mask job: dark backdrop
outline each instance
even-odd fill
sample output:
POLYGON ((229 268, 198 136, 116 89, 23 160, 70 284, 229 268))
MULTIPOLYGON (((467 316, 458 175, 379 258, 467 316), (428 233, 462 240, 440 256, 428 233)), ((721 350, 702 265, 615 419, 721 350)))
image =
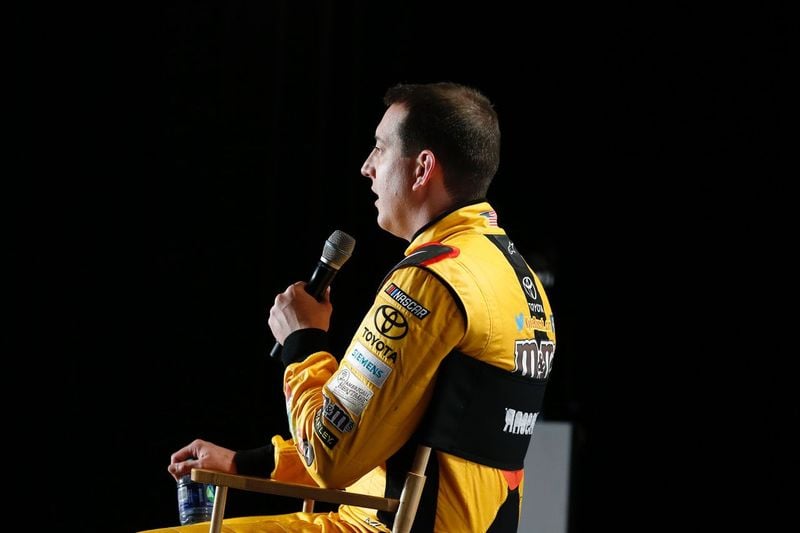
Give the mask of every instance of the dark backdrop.
MULTIPOLYGON (((649 224, 653 208, 685 193, 686 168, 725 143, 709 133, 738 101, 715 76, 741 64, 768 72, 774 65, 747 55, 726 55, 726 36, 719 37, 688 7, 647 8, 562 4, 471 7, 463 3, 281 2, 175 2, 155 7, 56 6, 16 16, 15 67, 11 180, 4 201, 11 231, 5 255, 14 269, 10 291, 14 304, 5 341, 32 378, 10 400, 9 417, 21 417, 11 442, 50 480, 54 469, 71 477, 57 497, 36 499, 48 516, 88 531, 129 531, 178 524, 174 483, 166 471, 170 453, 198 436, 232 448, 254 447, 286 429, 280 383, 282 367, 266 355, 274 342, 264 320, 275 295, 296 279, 307 279, 330 232, 340 228, 357 238, 356 252, 334 281, 333 342, 343 350, 381 278, 403 253, 405 243, 378 230, 368 180, 358 173, 383 111, 382 92, 397 82, 457 81, 477 86, 495 103, 503 130, 502 164, 489 195, 502 224, 535 267, 550 274, 560 344, 542 418, 571 422, 574 428, 570 532, 589 531, 631 513, 607 487, 648 464, 661 431, 639 431, 644 393, 662 379, 651 369, 657 342, 635 342, 645 310, 626 298, 632 291, 661 303, 666 289, 653 287, 652 264, 681 268, 674 255, 651 252, 665 229, 649 224), (77 500, 89 499, 89 510, 74 515, 77 500)), ((295 511, 296 502, 237 494, 231 496, 228 515, 295 511)), ((726 138, 742 141, 752 133, 734 120, 726 138)), ((751 80, 750 91, 763 95, 770 89, 751 80)), ((629 487, 622 494, 635 500, 638 491, 629 487)))

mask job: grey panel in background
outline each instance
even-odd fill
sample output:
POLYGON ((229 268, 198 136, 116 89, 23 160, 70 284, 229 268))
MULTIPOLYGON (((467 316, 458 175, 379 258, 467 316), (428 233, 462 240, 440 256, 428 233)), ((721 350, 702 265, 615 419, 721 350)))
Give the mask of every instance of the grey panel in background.
POLYGON ((519 533, 566 533, 567 529, 571 440, 571 424, 566 422, 537 421, 528 452, 525 459, 525 481, 522 511, 519 533))

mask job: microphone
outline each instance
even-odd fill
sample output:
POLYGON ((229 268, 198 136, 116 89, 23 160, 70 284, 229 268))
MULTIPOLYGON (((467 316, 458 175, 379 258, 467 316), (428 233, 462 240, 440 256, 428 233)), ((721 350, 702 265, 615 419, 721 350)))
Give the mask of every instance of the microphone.
MULTIPOLYGON (((321 300, 324 293, 341 267, 351 257, 355 244, 355 238, 340 230, 335 230, 326 241, 319 261, 309 281, 304 289, 317 300, 321 300)), ((276 341, 269 355, 274 358, 279 356, 282 348, 281 344, 276 341)))

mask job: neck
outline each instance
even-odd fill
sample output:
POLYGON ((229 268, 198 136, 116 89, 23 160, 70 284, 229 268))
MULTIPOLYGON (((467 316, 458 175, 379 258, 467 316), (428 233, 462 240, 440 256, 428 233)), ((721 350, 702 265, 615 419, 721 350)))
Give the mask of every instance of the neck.
POLYGON ((437 195, 436 198, 428 197, 430 198, 419 206, 411 220, 412 224, 409 224, 409 229, 403 237, 406 241, 411 242, 416 235, 425 227, 445 214, 453 209, 457 205, 448 195, 437 195))

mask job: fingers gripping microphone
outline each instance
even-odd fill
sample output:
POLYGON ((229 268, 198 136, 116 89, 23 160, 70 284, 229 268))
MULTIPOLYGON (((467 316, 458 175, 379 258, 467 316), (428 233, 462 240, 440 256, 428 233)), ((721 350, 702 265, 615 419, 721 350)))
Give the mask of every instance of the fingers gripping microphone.
MULTIPOLYGON (((326 241, 319 261, 309 281, 305 286, 305 290, 316 299, 320 300, 341 267, 351 257, 355 244, 355 239, 341 230, 335 230, 326 241)), ((279 357, 281 350, 281 344, 276 342, 270 353, 270 357, 279 357)))

